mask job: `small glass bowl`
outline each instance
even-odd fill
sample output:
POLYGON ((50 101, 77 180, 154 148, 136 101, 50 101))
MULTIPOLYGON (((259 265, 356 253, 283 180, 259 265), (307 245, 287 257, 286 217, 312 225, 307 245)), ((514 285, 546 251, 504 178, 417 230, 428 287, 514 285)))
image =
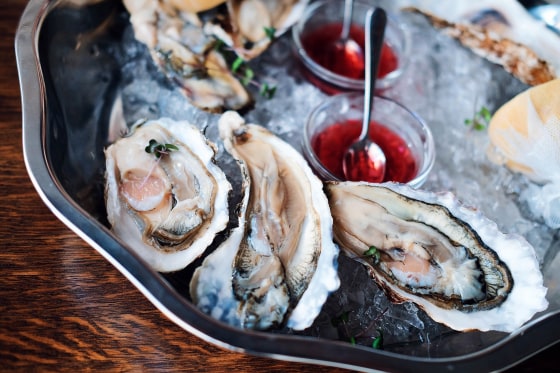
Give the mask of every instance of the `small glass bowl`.
MULTIPOLYGON (((313 60, 306 51, 302 40, 305 36, 321 27, 336 24, 341 24, 344 11, 344 1, 322 0, 310 4, 305 10, 303 15, 292 28, 293 45, 296 53, 304 67, 303 72, 308 80, 328 94, 334 94, 349 91, 364 89, 364 79, 352 79, 329 70, 313 60)), ((407 32, 395 15, 389 13, 385 33, 384 40, 396 55, 398 63, 397 68, 386 75, 377 79, 376 90, 380 91, 389 88, 402 74, 407 62, 407 32)), ((363 29, 365 22, 365 13, 374 5, 356 0, 354 6, 352 24, 363 29)))
MULTIPOLYGON (((432 134, 429 128, 422 118, 393 99, 377 95, 374 99, 374 108, 372 112, 371 120, 380 124, 399 136, 405 142, 412 157, 416 163, 415 173, 411 180, 405 182, 410 186, 416 188, 422 185, 426 180, 429 173, 433 166, 435 158, 435 147, 432 134)), ((337 176, 322 163, 312 145, 315 140, 315 136, 334 125, 340 126, 337 130, 344 130, 349 120, 362 123, 364 98, 362 92, 349 92, 331 96, 316 107, 309 115, 306 121, 302 138, 302 150, 303 154, 316 174, 324 181, 332 180, 337 181, 344 181, 341 177, 337 176)), ((394 159, 396 167, 400 159, 394 159)), ((337 139, 341 139, 345 136, 341 134, 337 139)))

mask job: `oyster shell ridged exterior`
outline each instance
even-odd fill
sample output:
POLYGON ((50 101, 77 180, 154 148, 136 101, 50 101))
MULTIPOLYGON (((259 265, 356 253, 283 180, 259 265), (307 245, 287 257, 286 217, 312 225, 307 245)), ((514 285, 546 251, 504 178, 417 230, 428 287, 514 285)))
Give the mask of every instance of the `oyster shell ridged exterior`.
POLYGON ((334 220, 334 237, 346 254, 367 265, 374 279, 394 302, 414 301, 434 320, 457 330, 494 330, 510 332, 518 328, 535 314, 548 306, 545 296, 546 290, 533 247, 520 237, 502 234, 493 223, 479 212, 461 205, 452 194, 435 194, 396 184, 372 184, 355 182, 327 183, 326 190, 334 220), (372 245, 379 253, 377 257, 364 255, 372 245))
POLYGON ((239 327, 258 329, 286 326, 298 330, 308 328, 318 314, 329 293, 337 289, 339 284, 336 266, 338 251, 332 239, 332 219, 329 212, 328 202, 322 190, 322 184, 296 150, 261 126, 245 124, 242 118, 235 112, 226 112, 220 119, 220 134, 228 151, 247 169, 245 197, 240 214, 241 219, 239 227, 220 248, 208 256, 201 267, 197 269, 191 284, 191 296, 199 308, 219 319, 239 327))
POLYGON ((157 271, 168 272, 182 269, 202 254, 214 239, 215 235, 224 229, 229 220, 228 197, 231 186, 222 170, 214 163, 215 147, 202 134, 199 129, 189 123, 164 118, 157 120, 149 121, 135 128, 130 136, 119 139, 105 150, 106 160, 106 186, 105 190, 107 215, 112 231, 153 268, 157 271), (154 154, 150 154, 144 149, 153 138, 158 144, 173 144, 177 149, 157 158, 154 154))

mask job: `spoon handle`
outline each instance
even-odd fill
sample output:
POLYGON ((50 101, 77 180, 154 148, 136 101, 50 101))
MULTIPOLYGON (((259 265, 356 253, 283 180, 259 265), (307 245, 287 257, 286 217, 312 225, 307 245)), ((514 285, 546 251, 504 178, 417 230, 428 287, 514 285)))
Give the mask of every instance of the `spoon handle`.
POLYGON ((352 21, 353 8, 353 4, 354 0, 345 0, 343 17, 343 21, 341 35, 340 39, 344 42, 346 42, 349 38, 350 29, 352 21))
POLYGON ((387 21, 386 12, 381 8, 369 9, 366 15, 366 25, 365 30, 366 34, 365 57, 365 88, 363 121, 362 126, 362 131, 359 138, 362 140, 369 137, 369 132, 371 113, 373 106, 374 92, 384 38, 385 29, 387 21))

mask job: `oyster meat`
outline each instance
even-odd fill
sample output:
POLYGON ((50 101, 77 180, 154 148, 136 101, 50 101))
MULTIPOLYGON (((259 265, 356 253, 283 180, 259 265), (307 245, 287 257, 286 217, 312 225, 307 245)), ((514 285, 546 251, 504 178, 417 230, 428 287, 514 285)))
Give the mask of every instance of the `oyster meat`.
POLYGON ((108 220, 113 232, 156 271, 165 272, 180 270, 199 257, 212 242, 217 234, 225 228, 229 220, 228 197, 231 186, 222 170, 214 162, 215 146, 206 139, 197 127, 185 122, 163 118, 144 123, 134 128, 129 136, 119 139, 105 150, 106 160, 106 205, 108 220), (164 153, 149 153, 147 147, 151 141, 172 148, 164 153))
POLYGON ((219 248, 207 257, 195 273, 190 285, 192 300, 200 309, 218 319, 238 327, 260 329, 285 326, 298 330, 308 328, 320 311, 329 293, 337 289, 339 285, 336 262, 338 250, 332 239, 332 220, 327 199, 322 189, 322 183, 313 173, 299 152, 260 125, 248 124, 235 112, 225 112, 219 120, 219 129, 226 148, 240 163, 244 180, 244 198, 239 211, 240 225, 219 248))
POLYGON ((348 255, 365 264, 376 281, 393 302, 413 301, 433 319, 461 331, 477 329, 483 331, 493 330, 511 332, 518 328, 536 313, 547 309, 546 290, 533 247, 520 237, 502 234, 494 223, 482 216, 480 212, 462 205, 450 194, 437 194, 413 189, 405 185, 391 184, 370 184, 359 182, 329 183, 325 186, 333 215, 335 240, 348 255))

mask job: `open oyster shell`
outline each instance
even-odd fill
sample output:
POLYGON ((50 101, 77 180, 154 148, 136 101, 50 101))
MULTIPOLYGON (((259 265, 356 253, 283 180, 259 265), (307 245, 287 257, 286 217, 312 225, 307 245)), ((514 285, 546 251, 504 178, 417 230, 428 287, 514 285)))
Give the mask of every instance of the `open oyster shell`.
POLYGON ((487 154, 490 160, 500 165, 504 164, 513 171, 522 173, 534 182, 527 187, 522 193, 521 198, 526 200, 530 209, 535 216, 541 216, 549 227, 556 229, 560 228, 560 99, 558 93, 560 89, 560 78, 531 88, 517 95, 502 106, 494 113, 488 127, 488 135, 490 139, 487 154))
POLYGON ((426 16, 433 26, 454 38, 477 54, 499 65, 525 83, 531 85, 535 85, 543 83, 558 77, 560 73, 560 50, 558 46, 558 36, 543 23, 533 18, 517 0, 461 0, 451 1, 429 0, 398 0, 399 4, 407 9, 421 13, 426 16))
POLYGON ((511 332, 530 319, 535 313, 546 309, 548 303, 545 298, 546 290, 533 247, 522 238, 501 233, 494 223, 482 216, 480 212, 463 206, 450 194, 435 194, 413 189, 404 185, 346 182, 326 184, 326 190, 334 220, 334 237, 347 254, 366 265, 374 279, 394 302, 412 301, 424 309, 431 318, 457 330, 478 329, 482 331, 494 330, 511 332))
POLYGON ((308 0, 227 0, 228 16, 218 17, 205 25, 206 33, 214 35, 233 48, 237 54, 246 60, 255 58, 268 48, 274 37, 278 37, 291 27, 302 15, 308 0), (267 30, 272 33, 267 35, 267 30))
POLYGON ((254 58, 266 50, 274 38, 285 32, 303 13, 307 0, 228 0, 226 6, 210 10, 211 14, 204 17, 206 21, 202 20, 198 13, 219 5, 224 1, 213 0, 208 2, 181 0, 122 0, 130 15, 130 19, 136 39, 147 46, 154 61, 173 83, 178 85, 194 106, 212 112, 221 112, 225 110, 239 110, 249 107, 253 102, 253 98, 244 85, 230 69, 225 55, 239 56, 246 60, 254 58), (234 52, 220 49, 218 39, 234 52))
POLYGON ((235 112, 225 112, 220 119, 220 135, 224 141, 226 149, 239 161, 244 179, 244 197, 239 212, 240 224, 220 247, 205 259, 203 265, 196 270, 190 285, 191 295, 195 304, 205 312, 220 320, 239 327, 258 329, 286 326, 298 330, 308 328, 320 311, 329 293, 337 289, 339 282, 336 266, 338 251, 332 239, 332 221, 327 200, 322 190, 322 184, 296 150, 261 126, 248 124, 235 112))
POLYGON ((215 147, 202 134, 199 129, 189 123, 164 118, 157 120, 149 121, 133 129, 132 135, 120 139, 106 149, 106 186, 105 190, 107 215, 112 231, 157 271, 168 272, 182 269, 203 253, 212 242, 217 233, 224 229, 229 220, 228 197, 231 186, 221 169, 214 163, 215 147), (154 139, 158 144, 171 144, 177 148, 159 156, 146 152, 146 146, 154 139))
POLYGON ((204 110, 212 112, 221 112, 226 109, 239 110, 251 104, 253 100, 244 86, 231 72, 223 56, 214 49, 215 38, 203 32, 203 23, 195 13, 186 12, 176 8, 174 3, 154 0, 124 0, 124 4, 129 12, 136 39, 146 45, 150 51, 152 58, 171 81, 178 85, 192 104, 204 110))

